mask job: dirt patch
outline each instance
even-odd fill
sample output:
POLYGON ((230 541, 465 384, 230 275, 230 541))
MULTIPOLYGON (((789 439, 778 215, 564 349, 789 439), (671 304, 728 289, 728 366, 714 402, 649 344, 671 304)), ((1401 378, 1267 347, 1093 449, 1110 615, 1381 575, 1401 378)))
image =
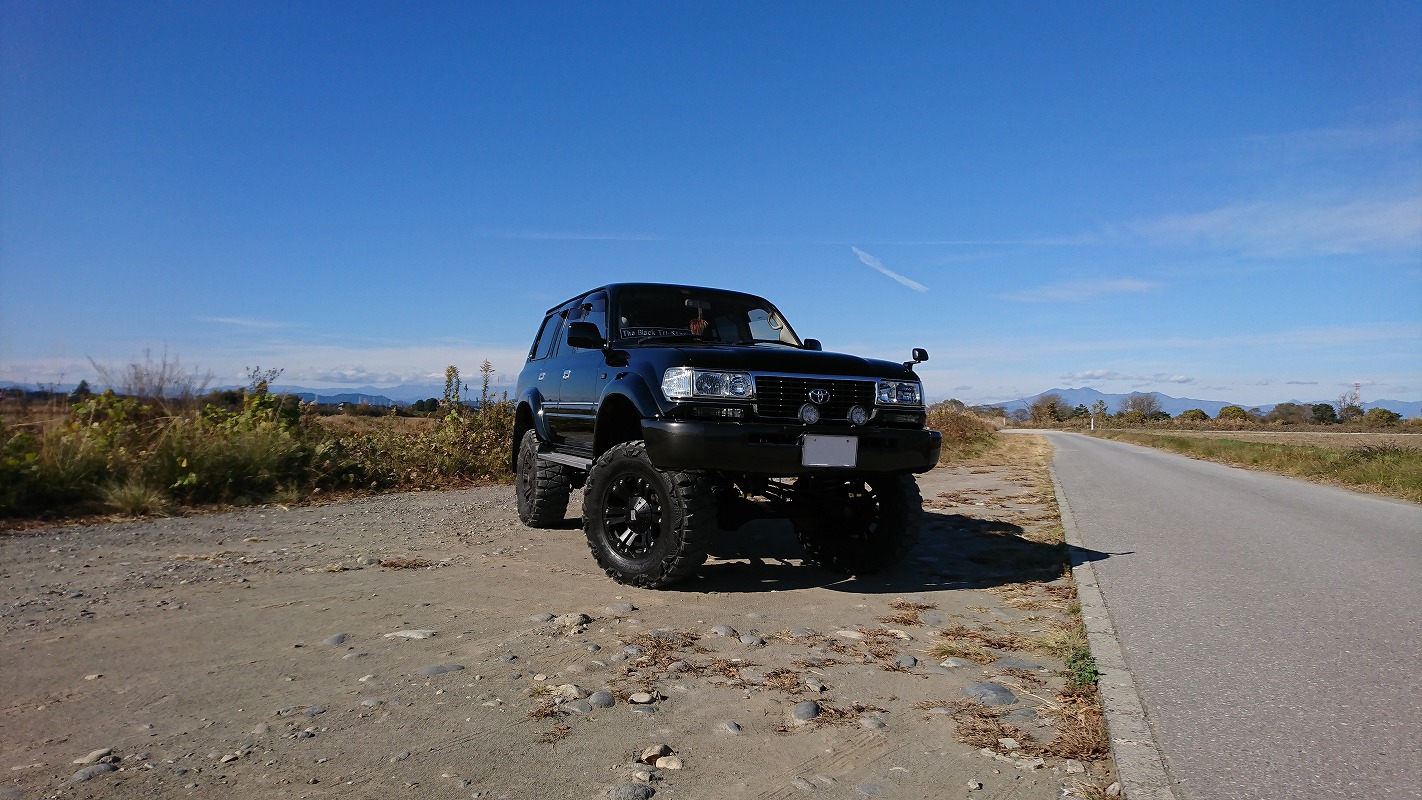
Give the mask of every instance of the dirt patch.
POLYGON ((1032 643, 1070 624, 1071 591, 1042 469, 1022 460, 1043 443, 1014 435, 1009 456, 938 469, 918 479, 928 504, 923 542, 902 566, 885 575, 850 580, 803 563, 792 531, 782 523, 757 522, 721 537, 697 577, 668 591, 617 586, 597 569, 573 520, 563 530, 532 530, 517 524, 510 487, 391 495, 302 508, 258 508, 208 516, 37 530, 0 537, 0 671, 8 683, 0 739, 0 786, 25 796, 129 798, 277 796, 596 797, 619 785, 648 780, 661 797, 798 797, 809 787, 835 796, 1052 798, 1112 779, 1110 762, 1077 742, 1091 716, 1059 698, 1067 691, 1066 662, 1032 643), (964 689, 987 681, 1013 692, 1014 702, 993 708, 992 719, 1023 733, 1015 748, 983 739, 964 744, 954 714, 921 710, 925 701, 968 702, 964 689), (942 667, 934 647, 949 641, 971 647, 975 663, 942 667), (654 744, 667 744, 677 757, 660 767, 637 760, 654 744), (73 763, 90 756, 114 770, 73 763))

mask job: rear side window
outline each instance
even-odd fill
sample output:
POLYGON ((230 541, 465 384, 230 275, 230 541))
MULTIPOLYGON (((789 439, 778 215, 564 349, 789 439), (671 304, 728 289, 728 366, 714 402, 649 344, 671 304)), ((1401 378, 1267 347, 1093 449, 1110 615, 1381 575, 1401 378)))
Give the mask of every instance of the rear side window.
POLYGON ((554 313, 547 317, 537 338, 531 358, 537 360, 548 358, 553 352, 562 327, 563 313, 554 313))

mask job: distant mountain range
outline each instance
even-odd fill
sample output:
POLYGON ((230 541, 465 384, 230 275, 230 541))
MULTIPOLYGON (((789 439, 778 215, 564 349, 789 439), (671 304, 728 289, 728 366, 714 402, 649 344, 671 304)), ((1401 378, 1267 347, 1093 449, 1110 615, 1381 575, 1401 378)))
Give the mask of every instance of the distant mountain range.
MULTIPOLYGON (((1116 413, 1122 401, 1130 395, 1105 393, 1089 388, 1053 388, 1029 397, 985 405, 1002 407, 1009 413, 1019 409, 1029 409, 1031 405, 1043 396, 1049 394, 1058 394, 1069 407, 1084 405, 1089 409, 1098 399, 1106 402, 1109 412, 1116 413)), ((1213 417, 1225 406, 1238 405, 1247 409, 1257 408, 1263 413, 1268 413, 1277 404, 1271 404, 1256 406, 1235 402, 1172 397, 1158 392, 1149 392, 1159 400, 1162 410, 1174 416, 1190 409, 1201 409, 1213 417)), ((1360 404, 1364 410, 1379 406, 1407 418, 1422 416, 1422 402, 1383 399, 1360 404)), ((1305 405, 1320 403, 1335 404, 1335 399, 1298 400, 1282 401, 1305 405)))

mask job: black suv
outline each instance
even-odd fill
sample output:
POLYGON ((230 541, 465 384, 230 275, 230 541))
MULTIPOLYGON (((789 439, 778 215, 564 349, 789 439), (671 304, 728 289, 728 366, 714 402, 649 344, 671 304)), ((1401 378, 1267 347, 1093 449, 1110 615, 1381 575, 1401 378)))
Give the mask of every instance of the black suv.
POLYGON ((716 529, 734 530, 752 517, 789 517, 810 560, 848 575, 875 572, 900 561, 918 540, 922 499, 911 473, 929 471, 938 461, 942 436, 925 428, 924 392, 912 366, 929 355, 915 348, 912 362, 896 363, 822 351, 818 340, 799 338, 772 303, 753 295, 717 289, 657 284, 613 284, 585 292, 548 311, 519 377, 512 457, 520 520, 535 528, 563 524, 571 490, 584 487, 583 526, 595 560, 616 581, 647 587, 665 586, 686 577, 704 561, 716 529))

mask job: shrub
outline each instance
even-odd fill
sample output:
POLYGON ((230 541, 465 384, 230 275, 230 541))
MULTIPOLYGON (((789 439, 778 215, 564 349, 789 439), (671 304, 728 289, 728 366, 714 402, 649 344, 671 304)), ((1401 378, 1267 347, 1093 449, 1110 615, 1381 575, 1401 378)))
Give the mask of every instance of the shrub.
POLYGON ((1389 427, 1397 425, 1401 419, 1401 415, 1387 409, 1379 407, 1375 407, 1367 410, 1363 417, 1363 423, 1369 427, 1389 427))
POLYGON ((927 426, 943 434, 942 460, 971 457, 987 451, 995 441, 998 428, 989 420, 977 414, 958 410, 946 403, 938 403, 928 408, 927 426))
POLYGON ((1251 420, 1251 416, 1248 411, 1241 407, 1236 405, 1229 405, 1221 409, 1217 416, 1218 420, 1224 420, 1242 422, 1247 422, 1251 420))
POLYGON ((1201 422, 1207 421, 1211 418, 1203 409, 1190 409, 1181 413, 1177 418, 1182 421, 1201 422))

